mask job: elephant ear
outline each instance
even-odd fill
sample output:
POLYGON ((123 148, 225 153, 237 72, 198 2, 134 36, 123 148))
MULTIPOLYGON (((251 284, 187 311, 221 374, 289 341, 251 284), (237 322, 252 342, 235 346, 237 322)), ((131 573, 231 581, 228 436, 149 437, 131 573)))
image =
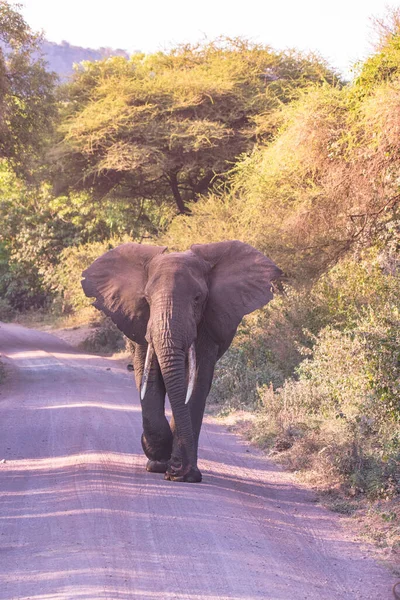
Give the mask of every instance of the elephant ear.
POLYGON ((95 297, 94 306, 112 319, 115 324, 127 337, 136 342, 144 343, 149 313, 149 307, 144 295, 144 291, 147 280, 147 267, 152 258, 164 252, 167 247, 138 244, 134 243, 126 243, 111 250, 94 261, 82 274, 82 287, 87 297, 95 297))
POLYGON ((226 242, 192 245, 191 251, 201 257, 211 265, 209 289, 209 296, 204 314, 205 324, 210 334, 219 345, 221 354, 228 348, 235 334, 237 328, 244 315, 256 310, 269 302, 273 298, 272 287, 272 282, 284 274, 275 263, 253 247, 240 241, 226 241, 226 242))

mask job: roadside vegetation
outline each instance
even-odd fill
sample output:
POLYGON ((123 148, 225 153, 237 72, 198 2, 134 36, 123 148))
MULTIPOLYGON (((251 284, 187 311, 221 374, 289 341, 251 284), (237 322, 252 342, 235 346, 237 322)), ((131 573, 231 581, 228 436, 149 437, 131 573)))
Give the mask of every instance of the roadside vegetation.
MULTIPOLYGON (((80 287, 80 272, 99 254, 127 240, 165 244, 180 251, 195 243, 237 238, 270 255, 286 274, 284 289, 268 306, 244 320, 233 345, 218 364, 211 398, 223 413, 243 408, 254 415, 246 434, 334 500, 335 509, 350 512, 356 504, 373 507, 377 537, 395 552, 400 550, 400 220, 400 14, 393 10, 384 22, 377 23, 378 40, 374 55, 355 67, 355 79, 347 85, 321 58, 292 51, 281 52, 240 39, 221 39, 203 45, 178 47, 169 52, 81 63, 70 83, 58 87, 34 50, 36 37, 8 2, 0 1, 0 37, 10 50, 0 50, 0 130, 8 132, 0 149, 0 320, 20 319, 38 313, 74 323, 96 319, 80 287)), ((93 334, 89 350, 120 343, 119 335, 106 323, 93 334)))

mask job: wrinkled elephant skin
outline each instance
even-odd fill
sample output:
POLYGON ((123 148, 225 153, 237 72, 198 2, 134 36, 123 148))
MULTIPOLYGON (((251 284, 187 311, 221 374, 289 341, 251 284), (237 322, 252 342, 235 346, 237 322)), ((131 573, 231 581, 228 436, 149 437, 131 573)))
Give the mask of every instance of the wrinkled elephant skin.
POLYGON ((172 481, 200 482, 201 474, 197 466, 197 448, 206 399, 211 386, 215 364, 230 345, 243 316, 263 306, 272 299, 272 285, 283 274, 272 261, 252 247, 239 241, 229 241, 217 243, 193 245, 188 251, 180 253, 166 253, 166 247, 128 243, 111 250, 96 260, 83 274, 82 286, 87 296, 95 298, 94 306, 105 313, 134 344, 134 368, 137 387, 141 393, 143 424, 142 447, 148 459, 147 470, 165 474, 165 478, 172 481), (170 424, 165 417, 165 395, 169 397, 173 416, 170 424))

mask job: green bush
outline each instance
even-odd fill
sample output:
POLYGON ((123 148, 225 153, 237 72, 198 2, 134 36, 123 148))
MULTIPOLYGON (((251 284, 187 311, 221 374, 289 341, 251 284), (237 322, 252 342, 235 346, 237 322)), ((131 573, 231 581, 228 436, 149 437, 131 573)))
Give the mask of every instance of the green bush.
POLYGON ((305 290, 296 290, 287 287, 284 295, 277 295, 268 306, 246 317, 241 325, 231 347, 217 364, 212 390, 213 401, 228 404, 232 407, 242 405, 253 406, 257 403, 259 386, 272 384, 274 388, 282 386, 286 378, 292 376, 296 368, 310 349, 314 334, 320 329, 318 310, 310 301, 310 294, 305 290))
POLYGON ((109 354, 114 352, 118 352, 125 349, 126 345, 126 339, 119 329, 114 324, 108 317, 100 317, 100 324, 93 329, 93 333, 79 346, 85 351, 100 354, 109 354))
POLYGON ((357 76, 354 83, 354 94, 362 97, 372 92, 380 83, 393 81, 400 73, 400 10, 397 8, 387 8, 385 19, 375 19, 377 37, 376 52, 369 57, 366 61, 357 65, 357 76))
POLYGON ((305 360, 298 369, 299 380, 290 379, 285 382, 284 386, 274 392, 269 386, 260 390, 261 413, 268 422, 269 430, 273 430, 276 437, 290 440, 289 461, 294 469, 309 469, 319 474, 319 481, 328 482, 329 487, 335 481, 351 491, 366 493, 371 498, 390 495, 400 492, 400 408, 398 388, 400 381, 400 338, 397 334, 399 323, 378 322, 374 318, 365 322, 352 334, 344 333, 329 327, 321 331, 316 342, 312 358, 305 360))
POLYGON ((15 315, 16 313, 15 311, 7 299, 1 298, 0 299, 0 321, 5 321, 3 322, 11 321, 15 315))
POLYGON ((321 277, 310 290, 289 288, 258 313, 249 316, 239 331, 233 346, 218 363, 212 392, 214 400, 230 409, 245 405, 258 408, 258 417, 252 436, 261 443, 282 450, 292 468, 313 474, 314 480, 330 487, 338 485, 352 493, 364 493, 371 497, 394 495, 400 488, 400 273, 396 254, 388 243, 383 251, 373 247, 360 257, 346 258, 321 277))

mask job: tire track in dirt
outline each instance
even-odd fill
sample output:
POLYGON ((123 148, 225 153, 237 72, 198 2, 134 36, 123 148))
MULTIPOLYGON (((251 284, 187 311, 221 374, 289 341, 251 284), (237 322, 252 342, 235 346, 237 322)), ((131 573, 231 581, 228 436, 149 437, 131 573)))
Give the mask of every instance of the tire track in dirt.
POLYGON ((0 391, 0 459, 7 459, 0 467, 0 600, 97 600, 101 599, 182 600, 342 600, 357 599, 381 600, 391 597, 392 575, 375 563, 367 548, 351 540, 341 527, 339 517, 316 505, 312 494, 298 486, 291 475, 281 471, 263 455, 211 420, 202 428, 200 462, 204 478, 201 484, 178 484, 164 481, 161 475, 147 473, 140 444, 141 412, 131 375, 113 361, 79 353, 55 337, 14 325, 0 324, 0 353, 6 357, 8 376, 0 391))

